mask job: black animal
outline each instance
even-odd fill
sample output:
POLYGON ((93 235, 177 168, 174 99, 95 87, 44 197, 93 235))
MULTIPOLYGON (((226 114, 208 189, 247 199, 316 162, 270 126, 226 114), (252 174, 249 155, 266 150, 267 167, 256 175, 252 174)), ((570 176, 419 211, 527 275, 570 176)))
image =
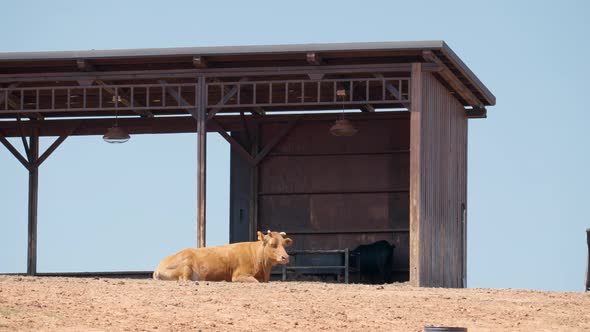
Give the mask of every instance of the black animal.
POLYGON ((359 281, 363 283, 376 284, 390 283, 393 282, 393 251, 395 246, 384 240, 382 240, 370 244, 360 245, 351 252, 351 263, 352 267, 356 267, 360 259, 360 279, 359 281))

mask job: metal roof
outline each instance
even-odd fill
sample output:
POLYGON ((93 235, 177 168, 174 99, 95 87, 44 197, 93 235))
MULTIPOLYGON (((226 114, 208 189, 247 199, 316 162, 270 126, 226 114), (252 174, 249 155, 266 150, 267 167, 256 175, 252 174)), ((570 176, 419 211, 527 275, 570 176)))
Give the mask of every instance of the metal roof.
POLYGON ((295 44, 273 45, 238 46, 196 47, 101 50, 61 51, 39 52, 16 52, 0 53, 0 77, 3 69, 10 67, 12 73, 20 67, 29 68, 36 63, 44 62, 42 68, 47 68, 48 62, 57 61, 61 62, 71 60, 117 61, 117 59, 127 61, 140 60, 144 62, 163 57, 183 57, 204 56, 208 57, 223 56, 249 56, 264 55, 272 58, 273 56, 313 52, 318 53, 328 52, 335 53, 347 53, 349 58, 368 52, 380 52, 401 53, 409 51, 433 51, 466 86, 486 105, 495 105, 495 97, 489 90, 461 60, 444 41, 410 41, 388 42, 339 43, 317 44, 295 44))
POLYGON ((191 47, 171 48, 124 49, 106 50, 55 51, 43 52, 16 52, 0 53, 0 61, 23 60, 57 60, 80 59, 123 58, 128 57, 133 58, 148 57, 194 55, 232 55, 255 54, 290 53, 320 52, 333 51, 368 51, 437 49, 442 49, 446 44, 442 41, 418 41, 414 42, 378 42, 311 44, 254 45, 244 46, 191 47))

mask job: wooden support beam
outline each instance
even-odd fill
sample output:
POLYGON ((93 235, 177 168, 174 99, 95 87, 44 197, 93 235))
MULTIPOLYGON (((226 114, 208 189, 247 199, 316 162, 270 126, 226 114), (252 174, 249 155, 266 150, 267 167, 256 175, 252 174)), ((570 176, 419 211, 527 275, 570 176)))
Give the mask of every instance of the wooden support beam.
POLYGON ((17 110, 21 109, 20 105, 14 101, 12 100, 11 95, 12 97, 11 93, 6 93, 3 98, 4 100, 3 102, 7 103, 10 108, 17 110))
MULTIPOLYGON (((276 75, 304 75, 314 72, 319 72, 325 74, 342 74, 359 73, 382 72, 393 72, 408 71, 411 65, 404 63, 383 65, 382 64, 352 65, 296 66, 277 66, 238 68, 170 69, 172 70, 137 70, 110 72, 106 71, 90 72, 54 72, 34 73, 12 74, 0 74, 0 83, 27 82, 75 81, 84 80, 137 80, 169 78, 185 78, 192 79, 199 74, 205 74, 209 77, 271 76, 276 75)), ((438 66, 431 64, 424 64, 424 71, 438 71, 438 66)))
POLYGON ((31 276, 35 275, 37 271, 37 227, 38 205, 38 168, 36 165, 39 154, 39 133, 38 129, 34 129, 30 138, 31 155, 29 173, 28 218, 28 243, 27 266, 27 274, 31 276))
POLYGON ((224 130, 222 126, 213 119, 211 120, 217 128, 218 133, 228 141, 233 149, 237 152, 247 161, 253 166, 258 165, 275 146, 287 135, 297 122, 299 118, 294 118, 289 121, 283 128, 261 151, 257 153, 255 158, 243 148, 241 144, 240 144, 224 130))
POLYGON ((365 104, 360 107, 360 110, 363 112, 371 112, 369 113, 375 112, 375 108, 371 105, 369 104, 365 104))
POLYGON ((21 138, 27 159, 30 160, 30 149, 26 139, 25 131, 24 130, 21 119, 19 115, 17 115, 17 121, 20 133, 21 133, 21 138))
POLYGON ((96 69, 93 64, 89 61, 85 59, 77 59, 76 62, 77 66, 79 70, 85 72, 89 72, 96 71, 96 69))
POLYGON ((474 108, 481 109, 485 107, 485 105, 463 84, 443 62, 431 51, 423 51, 423 58, 427 61, 433 62, 441 69, 437 74, 444 78, 447 82, 456 92, 460 94, 461 98, 465 100, 468 104, 474 108))
MULTIPOLYGON (((186 108, 186 109, 195 119, 197 118, 196 107, 187 107, 191 105, 180 95, 180 93, 170 86, 166 85, 165 89, 167 93, 171 95, 177 102, 181 107, 186 108)), ((167 84, 167 82, 163 80, 162 80, 157 81, 161 84, 167 84)))
POLYGON ((311 80, 321 80, 324 76, 324 74, 322 73, 309 73, 308 76, 311 80))
POLYGON ((588 257, 587 267, 586 278, 585 291, 588 292, 590 291, 590 228, 586 230, 587 238, 588 254, 587 258, 588 257))
POLYGON ((237 142, 234 138, 229 135, 225 129, 214 119, 210 120, 217 128, 218 133, 230 144, 231 148, 242 156, 246 161, 252 165, 254 165, 255 164, 254 159, 247 150, 242 147, 242 145, 237 142))
POLYGON ((286 126, 284 126, 280 132, 259 152, 254 160, 254 162, 256 165, 260 163, 269 152, 285 137, 298 122, 299 118, 294 118, 289 121, 286 126))
POLYGON ((314 52, 308 52, 306 55, 306 60, 309 64, 314 65, 321 65, 324 63, 321 57, 318 53, 314 52))
POLYGON ((69 135, 62 135, 46 150, 36 162, 34 166, 38 167, 56 150, 65 140, 69 135))
POLYGON ((421 121, 423 104, 422 99, 422 63, 412 63, 411 80, 411 92, 410 127, 410 211, 410 283, 414 286, 421 286, 421 268, 422 264, 421 255, 422 235, 421 237, 422 221, 422 192, 421 187, 422 163, 421 153, 422 119, 421 121))
MULTIPOLYGON (((119 125, 127 130, 130 135, 146 134, 197 133, 197 124, 193 116, 163 116, 152 118, 118 118, 119 125)), ((85 118, 83 119, 56 119, 48 121, 23 121, 23 127, 27 133, 33 128, 40 128, 40 135, 44 137, 49 136, 57 137, 65 133, 68 129, 80 125, 72 135, 77 136, 102 135, 113 125, 112 118, 85 118)), ((266 117, 251 116, 249 121, 257 120, 264 122, 286 122, 296 116, 300 116, 301 120, 308 121, 324 121, 329 124, 334 122, 334 113, 296 114, 273 114, 266 117)), ((239 115, 225 115, 214 118, 228 131, 239 131, 244 129, 239 115)), ((0 130, 5 137, 21 137, 16 121, 0 121, 0 130)), ((375 120, 386 119, 409 119, 410 112, 377 112, 371 115, 371 119, 375 120)), ((367 115, 359 112, 345 113, 345 117, 352 121, 363 121, 367 115)), ((210 132, 218 132, 210 126, 206 128, 210 132)), ((253 124, 249 127, 253 131, 253 124)))
MULTIPOLYGON (((22 108, 19 104, 15 102, 11 99, 12 93, 8 92, 10 91, 5 91, 5 93, 0 94, 0 109, 4 109, 6 105, 6 103, 13 109, 18 110, 22 108)), ((18 87, 19 83, 12 83, 6 88, 8 89, 12 89, 18 87)))
POLYGON ((5 137, 1 132, 0 135, 0 141, 16 158, 24 167, 30 170, 31 166, 27 158, 23 157, 18 151, 5 137))
MULTIPOLYGON (((0 109, 3 109, 2 105, 6 99, 9 99, 10 95, 7 91, 5 93, 1 93, 0 96, 0 109)), ((18 87, 19 83, 12 83, 6 88, 8 89, 12 89, 18 87)), ((17 108, 15 107, 13 107, 13 108, 17 108)), ((11 106, 12 108, 12 104, 11 106)), ((10 100, 9 101, 10 103, 10 100)))
POLYGON ((6 105, 6 104, 2 105, 5 101, 10 107, 10 108, 14 110, 21 111, 20 114, 21 114, 32 119, 42 120, 44 118, 40 113, 32 111, 26 112, 22 112, 25 111, 20 102, 18 103, 12 100, 12 94, 8 92, 6 92, 0 96, 0 109, 4 109, 6 105))
MULTIPOLYGON (((360 109, 363 112, 367 112, 372 113, 376 111, 374 107, 370 104, 365 104, 361 106, 360 109)), ((360 98, 363 100, 367 100, 364 97, 360 96, 360 98)))
POLYGON ((329 234, 333 235, 346 234, 371 234, 388 233, 392 234, 397 233, 409 233, 409 229, 405 228, 388 228, 376 229, 373 228, 369 229, 342 230, 321 230, 309 229, 287 230, 283 231, 288 235, 320 235, 329 234))
POLYGON ((252 136, 251 136, 247 121, 247 120, 243 111, 241 112, 240 113, 240 117, 246 137, 247 142, 245 143, 249 146, 253 145, 252 144, 252 136))
MULTIPOLYGON (((119 102, 127 107, 143 107, 143 105, 140 105, 137 101, 133 101, 133 105, 130 98, 127 94, 122 91, 116 91, 108 86, 104 81, 100 80, 95 80, 96 84, 102 87, 102 89, 114 97, 117 96, 119 100, 116 102, 119 102)), ((134 108, 133 112, 145 117, 152 117, 155 115, 148 110, 135 110, 134 108)))
POLYGON ((262 116, 266 115, 266 111, 261 107, 253 107, 251 111, 252 114, 256 114, 262 116))
POLYGON ((81 80, 77 80, 77 82, 80 86, 85 87, 89 87, 93 85, 94 81, 93 79, 79 79, 81 80))
MULTIPOLYGON (((387 91, 393 95, 396 99, 401 100, 402 98, 400 91, 394 86, 390 83, 387 83, 385 87, 387 91)), ((380 74, 374 74, 374 78, 375 77, 379 79, 383 79, 385 78, 384 75, 380 74)), ((411 103, 402 103, 403 106, 409 109, 411 103)))
MULTIPOLYGON (((235 84, 227 93, 224 91, 221 92, 224 93, 222 100, 217 104, 219 105, 212 105, 213 108, 209 110, 207 117, 207 121, 211 120, 217 113, 223 109, 220 105, 224 105, 233 97, 237 94, 239 88, 239 84, 235 84), (217 106, 219 107, 214 107, 217 106)), ((244 82, 248 80, 247 78, 243 78, 238 81, 240 82, 244 82)))
POLYGON ((484 106, 484 108, 479 108, 467 109, 466 112, 468 118, 487 118, 487 110, 484 106))
POLYGON ((197 119, 197 201, 197 247, 206 247, 206 162, 207 114, 206 85, 206 80, 204 76, 199 76, 198 81, 198 94, 197 99, 198 103, 196 111, 197 119))
POLYGON ((208 62, 206 58, 201 56, 197 56, 193 57, 193 64, 197 69, 201 69, 209 67, 208 66, 208 62))
MULTIPOLYGON (((250 181, 249 218, 248 229, 249 233, 248 235, 250 241, 255 241, 257 237, 256 238, 256 233, 258 229, 258 223, 259 181, 259 168, 257 164, 253 164, 250 174, 250 181)), ((260 125, 259 121, 255 120, 254 125, 250 155, 257 155, 259 151, 260 125)))
POLYGON ((28 213, 28 232, 27 261, 27 275, 33 276, 37 274, 37 231, 38 209, 38 168, 76 128, 69 129, 68 134, 60 136, 45 152, 40 158, 39 155, 39 127, 31 127, 30 144, 28 148, 28 160, 23 157, 0 132, 0 141, 29 171, 28 213))

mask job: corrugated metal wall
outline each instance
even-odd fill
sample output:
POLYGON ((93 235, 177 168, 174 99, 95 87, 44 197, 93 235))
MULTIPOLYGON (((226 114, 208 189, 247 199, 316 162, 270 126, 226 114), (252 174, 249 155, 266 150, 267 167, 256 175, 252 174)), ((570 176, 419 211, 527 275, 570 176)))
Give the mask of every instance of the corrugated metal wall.
POLYGON ((420 193, 419 214, 419 263, 417 284, 421 286, 448 287, 463 287, 464 242, 463 237, 462 206, 466 206, 467 172, 467 118, 464 108, 454 96, 430 73, 422 73, 422 91, 420 149, 420 174, 419 189, 420 193))

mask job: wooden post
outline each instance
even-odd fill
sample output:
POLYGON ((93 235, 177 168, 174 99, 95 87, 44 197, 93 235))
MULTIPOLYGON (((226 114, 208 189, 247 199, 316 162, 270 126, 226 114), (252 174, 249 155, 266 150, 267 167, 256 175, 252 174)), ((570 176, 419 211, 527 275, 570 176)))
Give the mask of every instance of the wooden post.
POLYGON ((29 172, 29 185, 28 208, 28 243, 27 266, 27 274, 32 276, 37 274, 36 266, 37 260, 37 227, 38 205, 38 166, 36 163, 39 157, 39 133, 38 129, 33 129, 30 139, 29 172))
POLYGON ((197 247, 206 247, 206 138, 207 132, 206 128, 207 116, 207 108, 206 81, 204 76, 199 76, 198 81, 198 88, 197 123, 197 199, 197 247))
POLYGON ((421 146, 422 124, 421 118, 422 108, 422 63, 412 63, 411 80, 410 137, 410 283, 415 286, 421 286, 421 247, 422 243, 421 232, 421 211, 422 205, 421 198, 422 194, 421 185, 421 178, 422 174, 421 165, 421 146))
POLYGON ((349 282, 349 248, 345 248, 344 253, 344 260, 345 272, 344 270, 345 276, 345 283, 348 284, 349 282))
POLYGON ((467 216, 466 205, 463 203, 461 206, 461 215, 462 237, 462 251, 461 249, 462 257, 462 262, 461 260, 462 268, 462 277, 460 286, 463 288, 467 288, 467 216))
POLYGON ((586 278, 586 291, 590 291, 590 228, 586 230, 587 234, 588 255, 587 269, 586 278))
MULTIPOLYGON (((252 167, 250 182, 250 186, 251 190, 249 210, 250 210, 249 223, 249 237, 250 241, 256 241, 256 233, 258 230, 258 196, 259 190, 258 185, 258 181, 259 170, 258 163, 255 163, 252 167)), ((251 155, 257 156, 259 151, 259 137, 260 125, 258 121, 254 119, 254 129, 251 137, 252 141, 251 148, 251 155)))

